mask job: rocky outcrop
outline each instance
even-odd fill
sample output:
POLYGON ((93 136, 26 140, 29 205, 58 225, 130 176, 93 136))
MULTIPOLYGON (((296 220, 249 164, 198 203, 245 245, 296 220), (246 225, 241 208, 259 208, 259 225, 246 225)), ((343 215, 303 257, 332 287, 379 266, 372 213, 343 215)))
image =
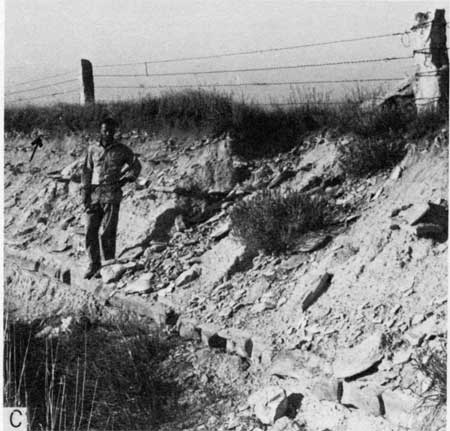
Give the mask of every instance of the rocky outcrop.
POLYGON ((346 378, 355 376, 369 369, 383 359, 384 351, 384 334, 380 333, 374 333, 355 347, 338 351, 337 356, 334 362, 333 367, 334 374, 336 378, 346 378))
POLYGON ((252 258, 256 253, 234 237, 226 237, 220 241, 204 254, 201 259, 201 263, 202 273, 200 279, 200 284, 209 286, 229 277, 235 272, 243 269, 249 266, 252 258))
POLYGON ((288 406, 288 399, 285 392, 282 388, 275 386, 270 386, 253 393, 248 400, 248 404, 253 407, 256 417, 264 424, 273 424, 276 420, 284 415, 288 406))

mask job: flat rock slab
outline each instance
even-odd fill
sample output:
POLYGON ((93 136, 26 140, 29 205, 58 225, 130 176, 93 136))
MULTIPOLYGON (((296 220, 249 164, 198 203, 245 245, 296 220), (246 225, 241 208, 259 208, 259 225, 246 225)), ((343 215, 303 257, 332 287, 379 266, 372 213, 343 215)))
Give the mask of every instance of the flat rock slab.
POLYGON ((272 189, 278 186, 290 178, 294 177, 296 174, 296 172, 291 170, 284 170, 276 175, 270 182, 267 187, 270 189, 272 189))
POLYGON ((116 264, 109 264, 101 268, 100 272, 102 280, 105 284, 108 283, 118 281, 127 270, 134 269, 137 263, 131 262, 127 264, 114 263, 116 264))
POLYGON ((301 394, 309 393, 316 382, 316 376, 317 376, 329 373, 329 365, 317 356, 310 353, 306 353, 298 350, 294 350, 290 351, 285 351, 281 352, 275 357, 269 370, 269 374, 284 377, 290 377, 298 380, 301 394))
POLYGON ((250 261, 254 254, 246 246, 236 239, 232 237, 226 237, 220 241, 212 248, 202 255, 201 272, 200 283, 203 285, 211 285, 231 275, 236 271, 244 267, 250 261))
POLYGON ((302 310, 304 311, 308 309, 323 293, 325 293, 329 286, 330 286, 333 275, 326 272, 320 279, 317 285, 306 292, 302 300, 302 310))
POLYGON ((186 339, 196 340, 200 340, 201 336, 200 335, 201 332, 198 326, 198 322, 192 319, 189 319, 184 317, 180 317, 177 322, 176 328, 180 337, 186 339))
POLYGON ((319 377, 315 379, 311 389, 311 394, 320 401, 327 401, 340 402, 342 397, 342 382, 330 376, 328 378, 324 376, 325 377, 319 377))
POLYGON ((379 388, 371 387, 366 387, 356 382, 343 382, 343 395, 341 400, 341 404, 349 406, 353 406, 363 411, 368 414, 375 416, 379 416, 383 414, 383 409, 380 400, 380 392, 379 388))
POLYGON ((400 390, 390 391, 392 390, 383 391, 382 397, 385 411, 385 416, 388 421, 398 426, 410 428, 412 427, 415 420, 414 414, 420 402, 419 398, 416 397, 400 390))
POLYGON ((185 271, 178 276, 175 282, 176 286, 179 287, 186 285, 198 278, 200 274, 200 268, 199 268, 195 266, 185 271))
POLYGON ((435 224, 441 226, 443 230, 447 230, 448 226, 448 209, 443 205, 427 202, 429 203, 416 204, 412 206, 401 212, 401 217, 407 221, 411 226, 414 226, 421 223, 428 223, 435 224))
POLYGON ((358 345, 352 348, 338 351, 333 367, 334 374, 336 378, 348 378, 359 374, 369 369, 381 360, 384 354, 383 346, 384 342, 384 334, 378 332, 371 335, 358 345))
POLYGON ((318 250, 324 247, 331 241, 332 237, 326 234, 320 234, 313 232, 313 233, 304 235, 299 243, 295 247, 295 251, 306 253, 310 253, 318 250))
POLYGON ((288 399, 285 390, 277 386, 268 386, 252 394, 248 399, 248 403, 254 410, 254 412, 257 417, 263 424, 270 425, 285 414, 288 406, 288 399))
POLYGON ((153 277, 153 273, 149 273, 143 275, 136 280, 127 285, 124 289, 123 292, 129 294, 143 294, 151 291, 152 290, 151 281, 153 277))
POLYGON ((219 240, 226 236, 230 232, 231 228, 231 222, 232 221, 228 220, 224 222, 223 222, 216 227, 211 234, 211 238, 215 240, 219 240))
POLYGON ((272 345, 259 337, 256 337, 252 339, 253 346, 252 344, 252 350, 251 359, 252 363, 260 365, 264 367, 270 366, 273 357, 274 351, 272 345))

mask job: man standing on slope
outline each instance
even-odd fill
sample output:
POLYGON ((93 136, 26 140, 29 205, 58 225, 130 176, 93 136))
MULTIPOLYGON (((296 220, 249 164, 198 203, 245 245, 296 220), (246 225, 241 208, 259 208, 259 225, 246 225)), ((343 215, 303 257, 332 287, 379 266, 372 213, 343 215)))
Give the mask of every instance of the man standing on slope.
POLYGON ((100 242, 103 253, 104 260, 115 259, 115 253, 117 228, 120 203, 122 196, 121 187, 127 183, 135 181, 141 170, 141 164, 131 149, 114 139, 115 132, 118 125, 114 119, 107 118, 100 123, 100 142, 89 146, 84 162, 82 175, 83 193, 83 202, 86 213, 86 249, 89 260, 89 266, 83 278, 89 279, 95 275, 101 267, 100 242), (99 230, 103 221, 103 230, 99 238, 99 230))

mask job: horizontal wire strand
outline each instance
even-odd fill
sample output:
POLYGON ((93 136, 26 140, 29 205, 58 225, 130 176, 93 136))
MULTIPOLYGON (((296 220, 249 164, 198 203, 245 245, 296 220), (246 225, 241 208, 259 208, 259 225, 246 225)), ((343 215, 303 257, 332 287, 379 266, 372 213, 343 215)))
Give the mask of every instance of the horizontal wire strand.
POLYGON ((32 97, 24 98, 20 98, 9 101, 7 103, 19 102, 33 100, 48 97, 52 97, 63 94, 69 94, 81 91, 77 88, 73 88, 75 89, 71 89, 64 91, 53 93, 48 93, 44 95, 40 95, 32 97))
POLYGON ((36 87, 29 89, 20 90, 14 91, 7 93, 5 93, 5 96, 9 96, 11 95, 29 92, 34 91, 41 89, 48 88, 55 86, 78 81, 78 79, 71 79, 69 80, 61 81, 36 87))
POLYGON ((71 70, 73 71, 58 74, 54 75, 26 81, 15 83, 8 84, 8 86, 19 86, 37 82, 44 81, 46 80, 69 75, 75 74, 78 72, 75 70, 71 70))
POLYGON ((174 58, 155 60, 149 60, 125 63, 107 64, 96 65, 97 68, 120 67, 125 66, 166 63, 179 62, 198 60, 210 59, 235 56, 259 54, 269 52, 274 52, 322 46, 326 46, 335 44, 352 42, 399 36, 410 32, 400 32, 369 36, 331 41, 288 46, 284 47, 270 48, 257 50, 241 51, 210 55, 174 58))
POLYGON ((396 61, 408 59, 412 59, 414 57, 410 55, 409 56, 393 57, 389 57, 374 59, 369 59, 351 60, 336 62, 318 63, 304 64, 288 66, 276 66, 256 68, 228 69, 203 71, 168 72, 162 73, 140 74, 99 74, 94 76, 98 78, 138 77, 150 77, 171 76, 194 75, 215 74, 220 73, 251 72, 271 70, 281 70, 318 67, 335 66, 349 64, 358 64, 379 62, 396 61))
POLYGON ((141 85, 127 86, 97 86, 96 89, 148 89, 171 88, 204 88, 227 87, 256 86, 272 86, 295 85, 320 84, 342 83, 365 82, 376 82, 399 81, 403 80, 405 78, 369 78, 365 79, 357 79, 335 80, 326 80, 304 81, 273 82, 259 82, 237 83, 226 83, 202 84, 158 85, 145 86, 141 85))

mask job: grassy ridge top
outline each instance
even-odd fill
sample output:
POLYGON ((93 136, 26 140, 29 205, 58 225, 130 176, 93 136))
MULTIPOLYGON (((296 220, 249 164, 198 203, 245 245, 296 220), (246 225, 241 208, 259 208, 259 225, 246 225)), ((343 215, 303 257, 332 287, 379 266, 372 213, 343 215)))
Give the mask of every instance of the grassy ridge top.
POLYGON ((431 112, 419 116, 413 112, 393 109, 386 110, 376 109, 361 111, 358 102, 350 99, 339 105, 329 105, 306 101, 299 105, 291 105, 284 108, 273 106, 269 108, 251 103, 235 100, 229 95, 214 91, 188 90, 179 92, 169 92, 157 97, 149 96, 139 100, 102 103, 86 107, 73 104, 59 104, 48 106, 39 106, 5 107, 5 132, 31 134, 36 128, 52 135, 62 135, 81 132, 97 132, 101 119, 110 115, 117 119, 123 132, 134 130, 145 131, 153 135, 168 134, 177 131, 206 135, 218 135, 229 132, 236 143, 235 151, 245 156, 267 155, 287 150, 298 143, 306 132, 326 128, 332 129, 339 133, 353 133, 364 138, 373 137, 397 136, 406 133, 419 137, 447 123, 447 112, 431 112))

